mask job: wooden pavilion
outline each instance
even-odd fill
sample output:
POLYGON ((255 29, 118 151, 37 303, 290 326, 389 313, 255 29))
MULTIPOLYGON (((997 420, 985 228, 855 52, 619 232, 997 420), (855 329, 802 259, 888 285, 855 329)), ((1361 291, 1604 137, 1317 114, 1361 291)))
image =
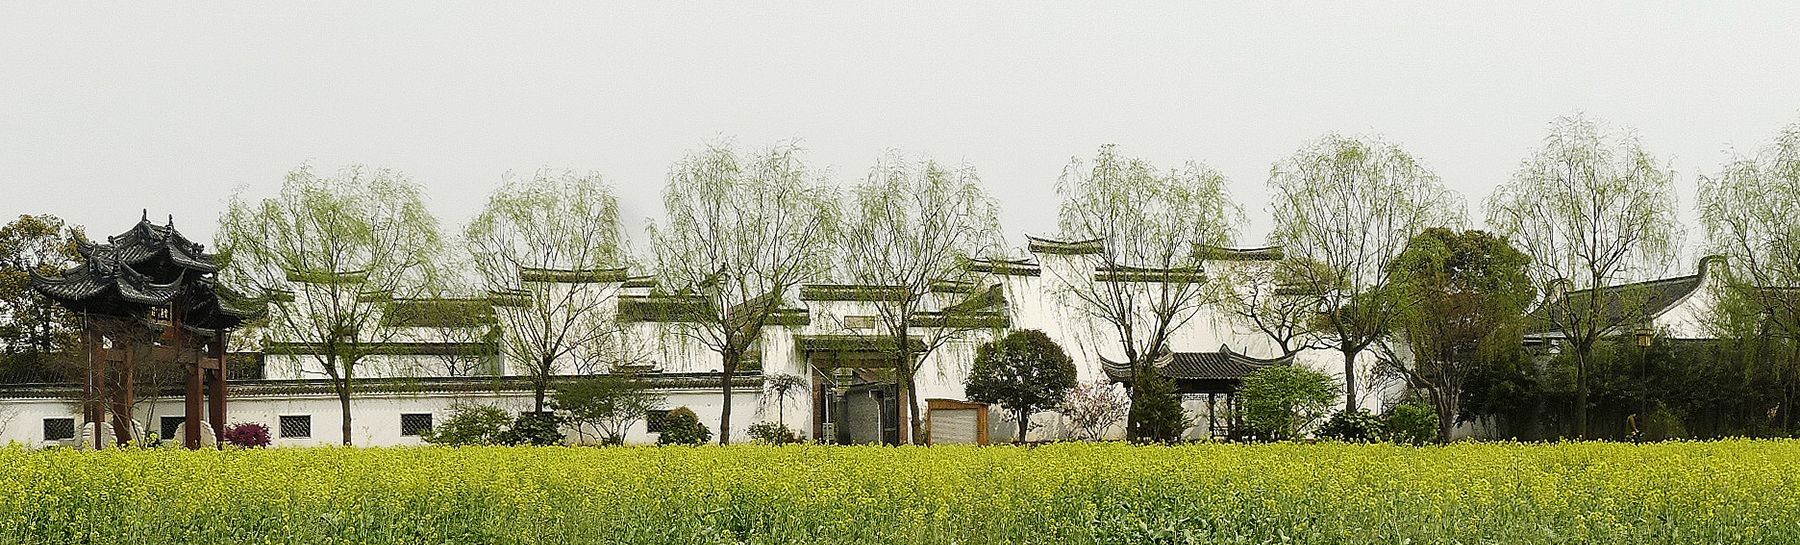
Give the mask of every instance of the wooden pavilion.
MULTIPOLYGON (((1234 352, 1229 346, 1221 346, 1217 352, 1165 352, 1151 364, 1157 376, 1174 381, 1178 392, 1184 396, 1205 396, 1208 408, 1207 419, 1210 433, 1217 438, 1227 438, 1238 429, 1235 410, 1225 426, 1220 426, 1217 417, 1220 400, 1228 408, 1236 408, 1236 395, 1245 377, 1267 367, 1292 364, 1292 356, 1269 359, 1256 358, 1234 352)), ((1110 361, 1102 358, 1103 369, 1110 381, 1130 387, 1134 375, 1131 363, 1110 361)))
POLYGON ((114 445, 140 439, 132 414, 138 367, 148 363, 178 364, 185 378, 184 447, 200 448, 202 441, 201 421, 209 424, 214 438, 223 435, 226 418, 226 351, 230 331, 262 312, 258 303, 238 296, 218 284, 216 259, 175 230, 172 221, 162 227, 149 221, 146 215, 125 233, 109 237, 106 244, 78 241, 81 262, 55 276, 31 275, 32 288, 83 317, 82 338, 86 353, 83 412, 95 448, 104 447, 102 425, 110 420, 114 445))

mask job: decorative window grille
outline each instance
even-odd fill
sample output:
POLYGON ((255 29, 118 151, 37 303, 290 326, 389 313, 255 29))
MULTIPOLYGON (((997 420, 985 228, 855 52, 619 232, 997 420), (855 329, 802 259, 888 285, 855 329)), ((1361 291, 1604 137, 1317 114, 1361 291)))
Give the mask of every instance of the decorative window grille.
POLYGON ((279 417, 279 437, 284 438, 310 438, 312 418, 310 415, 285 415, 279 417))
POLYGON ((666 418, 670 411, 665 409, 663 410, 651 410, 646 412, 646 422, 647 432, 652 433, 661 433, 664 428, 666 418))
POLYGON ((175 437, 178 428, 185 420, 185 416, 164 416, 160 418, 160 432, 158 437, 163 440, 179 440, 175 437))
POLYGON ((75 424, 73 418, 61 417, 59 418, 45 418, 43 422, 44 441, 61 441, 75 439, 75 424))
POLYGON ((418 436, 427 431, 431 430, 433 426, 433 415, 430 413, 410 413, 400 415, 400 431, 402 436, 418 436))

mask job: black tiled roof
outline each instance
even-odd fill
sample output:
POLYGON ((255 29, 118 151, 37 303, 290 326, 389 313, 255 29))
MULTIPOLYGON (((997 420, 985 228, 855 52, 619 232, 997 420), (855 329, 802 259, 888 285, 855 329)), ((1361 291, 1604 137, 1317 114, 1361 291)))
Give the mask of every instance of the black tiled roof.
MULTIPOLYGON (((1272 359, 1259 359, 1234 352, 1227 346, 1223 346, 1216 352, 1184 352, 1166 353, 1152 364, 1158 375, 1166 378, 1180 380, 1239 380, 1250 374, 1267 367, 1292 363, 1292 356, 1272 359)), ((1115 362, 1102 358, 1103 369, 1113 382, 1130 382, 1132 374, 1130 362, 1115 362)))
MULTIPOLYGON (((1628 326, 1637 322, 1646 321, 1660 315, 1703 287, 1709 268, 1723 262, 1714 256, 1702 260, 1697 274, 1604 287, 1598 291, 1603 307, 1597 324, 1603 326, 1628 326)), ((1527 332, 1539 334, 1552 332, 1555 327, 1550 319, 1553 308, 1584 308, 1597 292, 1593 289, 1568 291, 1561 299, 1541 305, 1527 316, 1527 332)))
POLYGON ((218 270, 212 255, 205 253, 202 245, 189 241, 170 225, 158 226, 149 222, 147 216, 123 234, 108 237, 107 245, 80 240, 76 246, 83 257, 82 262, 56 276, 31 275, 31 283, 34 289, 70 309, 107 316, 136 319, 146 316, 152 308, 168 307, 179 302, 188 327, 204 330, 232 328, 262 311, 257 303, 220 287, 211 275, 218 270))

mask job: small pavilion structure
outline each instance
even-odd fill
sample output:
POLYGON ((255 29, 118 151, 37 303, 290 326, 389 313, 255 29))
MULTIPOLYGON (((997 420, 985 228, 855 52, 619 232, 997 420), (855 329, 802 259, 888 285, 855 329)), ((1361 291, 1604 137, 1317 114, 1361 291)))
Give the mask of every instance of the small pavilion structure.
MULTIPOLYGON (((1217 415, 1221 397, 1228 408, 1236 408, 1236 396, 1245 377, 1264 368, 1292 364, 1293 355, 1269 359, 1256 358, 1234 352, 1229 346, 1221 346, 1217 352, 1165 352, 1151 364, 1157 376, 1174 381, 1178 391, 1184 397, 1204 395, 1207 403, 1209 432, 1216 438, 1229 438, 1238 428, 1235 410, 1224 427, 1220 426, 1217 415)), ((1130 387, 1134 376, 1130 362, 1117 362, 1101 358, 1102 366, 1109 380, 1130 387)))
POLYGON ((128 231, 108 238, 106 244, 79 241, 80 262, 56 276, 31 275, 32 288, 83 317, 82 339, 86 354, 82 409, 96 449, 105 446, 103 428, 109 417, 114 445, 141 439, 132 415, 138 367, 149 363, 177 364, 185 377, 183 445, 190 449, 202 447, 201 421, 209 424, 214 438, 222 436, 227 416, 226 350, 230 332, 261 312, 260 306, 223 288, 215 277, 219 266, 202 245, 188 240, 170 223, 158 226, 148 220, 147 213, 128 231))

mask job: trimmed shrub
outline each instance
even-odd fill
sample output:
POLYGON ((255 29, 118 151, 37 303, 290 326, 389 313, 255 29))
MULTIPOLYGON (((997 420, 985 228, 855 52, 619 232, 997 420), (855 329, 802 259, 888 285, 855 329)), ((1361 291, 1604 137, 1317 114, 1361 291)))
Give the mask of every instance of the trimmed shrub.
POLYGON ((1310 369, 1291 365, 1266 367, 1244 378, 1239 394, 1242 418, 1247 426, 1271 440, 1295 439, 1311 425, 1324 417, 1326 411, 1336 400, 1341 390, 1333 377, 1310 369))
POLYGON ((749 426, 747 432, 753 441, 772 445, 779 445, 802 442, 796 431, 782 424, 773 422, 759 422, 749 426))
POLYGON ((658 445, 697 445, 709 442, 712 438, 712 434, 693 411, 686 407, 679 407, 666 414, 663 419, 663 431, 659 434, 658 445))

